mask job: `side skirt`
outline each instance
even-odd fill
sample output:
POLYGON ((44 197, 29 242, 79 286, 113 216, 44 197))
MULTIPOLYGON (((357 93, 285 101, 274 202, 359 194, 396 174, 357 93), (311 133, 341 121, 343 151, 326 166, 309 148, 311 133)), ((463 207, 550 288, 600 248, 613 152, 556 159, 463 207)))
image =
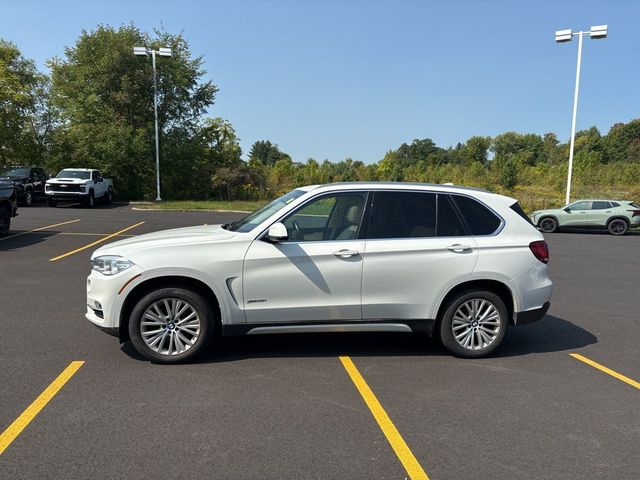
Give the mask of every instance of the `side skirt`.
POLYGON ((432 334, 435 323, 434 319, 413 319, 398 321, 389 320, 324 322, 320 321, 297 323, 267 323, 222 325, 222 336, 228 336, 291 333, 335 333, 358 332, 390 332, 421 333, 432 334))

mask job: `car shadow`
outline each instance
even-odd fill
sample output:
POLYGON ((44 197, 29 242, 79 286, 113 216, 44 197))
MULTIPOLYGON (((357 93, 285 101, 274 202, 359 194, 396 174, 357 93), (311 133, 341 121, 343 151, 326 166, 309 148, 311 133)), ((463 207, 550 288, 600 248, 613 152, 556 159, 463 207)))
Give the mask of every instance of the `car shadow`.
POLYGON ((12 230, 5 236, 0 237, 0 251, 16 250, 40 243, 44 241, 48 238, 61 232, 50 230, 37 232, 33 232, 29 230, 12 230))
POLYGON ((130 204, 127 202, 115 202, 108 204, 97 201, 93 208, 89 208, 83 203, 62 202, 58 203, 56 207, 50 207, 46 204, 47 208, 57 208, 62 209, 66 208, 71 209, 97 210, 107 210, 121 208, 130 204))
MULTIPOLYGON (((292 358, 349 356, 354 357, 421 356, 450 356, 449 352, 444 348, 436 338, 430 338, 422 334, 390 333, 312 333, 308 334, 289 334, 255 335, 217 338, 213 341, 210 349, 192 363, 217 363, 259 358, 292 358)), ((490 357, 494 358, 520 356, 531 354, 575 350, 597 342, 597 338, 590 332, 568 321, 547 314, 542 320, 531 324, 509 329, 502 345, 490 357)), ((144 360, 128 341, 122 347, 122 351, 134 359, 144 360)))

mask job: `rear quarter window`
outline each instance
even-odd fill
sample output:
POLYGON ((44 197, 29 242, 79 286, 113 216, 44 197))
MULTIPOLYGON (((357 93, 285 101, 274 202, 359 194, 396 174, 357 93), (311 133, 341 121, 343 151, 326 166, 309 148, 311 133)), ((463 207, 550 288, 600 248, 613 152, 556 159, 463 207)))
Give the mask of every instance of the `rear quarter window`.
POLYGON ((496 232, 501 223, 501 219, 488 208, 473 198, 459 195, 452 195, 451 197, 455 202, 469 228, 471 235, 490 235, 496 232))

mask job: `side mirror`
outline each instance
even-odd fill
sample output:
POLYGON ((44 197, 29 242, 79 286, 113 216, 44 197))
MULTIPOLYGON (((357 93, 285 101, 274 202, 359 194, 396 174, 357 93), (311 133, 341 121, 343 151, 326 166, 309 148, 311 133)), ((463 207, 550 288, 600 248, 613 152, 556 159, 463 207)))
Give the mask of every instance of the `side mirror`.
POLYGON ((276 243, 280 241, 284 241, 288 239, 288 233, 286 228, 284 224, 278 222, 272 225, 267 232, 266 239, 271 242, 276 243))
POLYGON ((568 213, 571 213, 571 208, 569 207, 565 207, 563 210, 568 213))

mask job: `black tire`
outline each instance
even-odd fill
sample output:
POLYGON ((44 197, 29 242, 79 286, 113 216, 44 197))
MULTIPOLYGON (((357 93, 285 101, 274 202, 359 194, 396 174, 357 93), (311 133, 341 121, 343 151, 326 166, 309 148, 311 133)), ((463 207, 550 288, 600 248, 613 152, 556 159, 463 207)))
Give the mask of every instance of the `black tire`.
POLYGON ((49 207, 54 207, 54 209, 57 205, 57 201, 55 199, 49 198, 47 201, 49 207))
MULTIPOLYGON (((129 335, 136 350, 145 357, 154 362, 166 364, 180 363, 192 360, 206 350, 214 333, 214 317, 212 309, 208 302, 199 294, 188 289, 167 287, 150 292, 138 301, 131 314, 129 321, 129 335), (199 333, 195 342, 185 351, 171 355, 156 351, 146 344, 143 338, 142 327, 143 317, 148 308, 152 308, 152 304, 165 299, 186 302, 196 313, 199 320, 199 333)), ((160 327, 165 335, 174 334, 179 328, 177 323, 169 329, 168 324, 174 322, 165 317, 165 327, 160 327)))
POLYGON ((607 229, 610 234, 618 236, 625 235, 629 228, 629 224, 625 219, 615 218, 617 219, 610 220, 607 225, 607 229))
POLYGON ((558 222, 552 217, 544 217, 538 221, 538 226, 541 231, 545 233, 555 233, 558 229, 558 222))
MULTIPOLYGON (((448 350, 456 356, 466 358, 476 358, 486 356, 497 348, 504 338, 509 322, 509 313, 502 299, 496 294, 488 290, 476 289, 461 292, 449 303, 442 316, 440 323, 439 335, 442 343, 448 350), (483 328, 481 324, 474 327, 471 320, 457 331, 462 335, 467 331, 471 331, 470 338, 479 344, 475 348, 471 343, 471 348, 463 346, 461 342, 467 337, 457 340, 454 333, 454 317, 459 308, 465 310, 467 302, 474 302, 475 300, 484 301, 486 306, 491 303, 498 315, 497 319, 493 320, 491 325, 487 322, 484 327, 492 330, 492 341, 482 347, 480 343, 487 343, 483 340, 478 341, 481 335, 479 329, 483 328)), ((479 309, 481 315, 485 307, 479 309)), ((460 328, 459 323, 455 328, 460 328)))
POLYGON ((10 211, 6 208, 0 208, 0 236, 8 234, 10 229, 11 221, 11 215, 10 211))
POLYGON ((95 197, 93 189, 92 191, 91 189, 85 202, 85 205, 86 207, 91 209, 95 207, 95 197))
POLYGON ((24 199, 22 203, 22 206, 27 207, 31 207, 33 203, 33 194, 31 190, 26 190, 25 192, 24 199))
POLYGON ((110 187, 107 192, 106 192, 104 196, 104 200, 105 204, 111 204, 113 201, 113 191, 110 187))

